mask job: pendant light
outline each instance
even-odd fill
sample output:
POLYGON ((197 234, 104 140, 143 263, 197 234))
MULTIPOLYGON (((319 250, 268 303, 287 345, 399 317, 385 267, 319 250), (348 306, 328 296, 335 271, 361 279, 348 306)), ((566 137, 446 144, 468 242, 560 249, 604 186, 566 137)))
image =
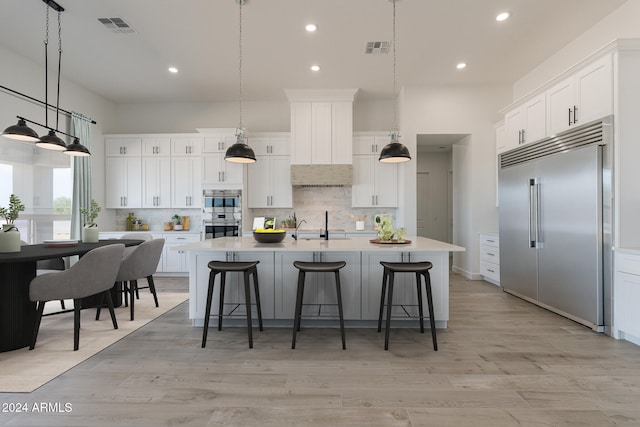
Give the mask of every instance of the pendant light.
POLYGON ((255 163, 256 161, 255 153, 246 142, 246 137, 242 122, 242 104, 243 100, 242 81, 242 7, 246 2, 246 0, 235 0, 239 5, 239 124, 236 130, 236 142, 228 148, 225 154, 225 161, 237 163, 255 163))
POLYGON ((16 91, 9 90, 28 99, 44 104, 45 112, 45 125, 18 116, 18 121, 17 125, 9 126, 2 134, 2 136, 11 139, 27 142, 35 142, 37 147, 59 151, 64 151, 64 154, 86 156, 90 155, 89 150, 81 144, 78 138, 65 132, 59 130, 59 113, 61 109, 59 104, 60 98, 61 64, 62 46, 62 36, 61 16, 64 8, 53 0, 42 0, 46 5, 46 22, 44 46, 45 50, 45 100, 44 102, 28 96, 16 91), (48 112, 49 108, 48 99, 48 53, 49 31, 49 8, 55 9, 58 15, 58 63, 57 86, 56 115, 56 128, 50 127, 48 121, 48 112), (27 122, 46 128, 49 132, 40 138, 34 130, 27 126, 27 122), (60 133, 68 136, 74 138, 74 143, 70 145, 71 149, 68 148, 66 144, 56 133, 60 133))
POLYGON ((393 3, 393 32, 392 36, 393 56, 393 84, 394 118, 393 128, 390 133, 390 142, 384 146, 380 153, 379 161, 386 163, 396 163, 409 161, 411 158, 408 148, 399 141, 400 136, 397 124, 397 113, 396 90, 396 4, 396 0, 388 0, 393 3))

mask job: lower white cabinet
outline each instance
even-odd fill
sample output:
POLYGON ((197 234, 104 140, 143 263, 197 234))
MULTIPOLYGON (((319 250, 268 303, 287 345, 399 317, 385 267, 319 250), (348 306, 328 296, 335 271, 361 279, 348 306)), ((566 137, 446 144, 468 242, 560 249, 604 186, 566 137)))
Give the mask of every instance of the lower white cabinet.
POLYGON ((499 247, 499 239, 497 234, 480 234, 480 271, 485 280, 497 285, 500 285, 500 270, 499 247))
POLYGON ((197 234, 174 234, 166 233, 162 235, 165 239, 165 244, 163 249, 162 262, 162 272, 180 273, 189 271, 188 269, 186 253, 173 249, 177 246, 199 241, 201 237, 197 234))
POLYGON ((614 298, 615 303, 614 312, 614 337, 626 339, 640 346, 640 253, 628 253, 617 251, 615 258, 615 263, 616 267, 614 289, 615 293, 614 298))
MULTIPOLYGON (((293 261, 321 262, 327 262, 346 261, 346 266, 340 270, 341 292, 343 304, 343 315, 345 320, 361 320, 360 303, 360 252, 302 252, 298 253, 286 252, 276 252, 275 257, 275 319, 293 319, 295 310, 296 294, 299 270, 293 266, 293 261)), ((302 315, 317 315, 319 308, 322 316, 338 317, 335 277, 334 273, 306 273, 303 304, 311 304, 303 307, 302 315)))

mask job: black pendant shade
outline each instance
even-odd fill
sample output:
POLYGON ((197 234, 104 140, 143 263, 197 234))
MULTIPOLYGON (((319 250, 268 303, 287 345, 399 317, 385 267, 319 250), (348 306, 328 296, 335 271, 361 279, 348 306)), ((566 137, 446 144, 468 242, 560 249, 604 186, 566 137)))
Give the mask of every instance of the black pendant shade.
POLYGON ((34 130, 27 126, 26 120, 19 118, 18 123, 15 125, 10 126, 3 131, 2 135, 3 137, 16 140, 28 142, 35 142, 40 140, 39 136, 34 130))
POLYGON ((399 142, 399 134, 395 131, 391 133, 391 142, 384 146, 380 154, 379 161, 385 163, 396 163, 405 162, 411 160, 411 157, 408 149, 406 146, 399 142))
POLYGON ((86 157, 92 155, 89 151, 85 146, 81 144, 78 138, 75 138, 72 144, 69 144, 63 153, 71 156, 81 156, 86 157))
POLYGON ((251 147, 240 140, 239 140, 228 148, 225 154, 225 161, 237 163, 255 163, 256 161, 255 153, 251 147))
POLYGON ((66 143, 62 139, 57 136, 53 130, 49 130, 48 134, 40 138, 40 140, 36 142, 36 146, 47 149, 52 150, 58 151, 62 151, 66 149, 66 143))

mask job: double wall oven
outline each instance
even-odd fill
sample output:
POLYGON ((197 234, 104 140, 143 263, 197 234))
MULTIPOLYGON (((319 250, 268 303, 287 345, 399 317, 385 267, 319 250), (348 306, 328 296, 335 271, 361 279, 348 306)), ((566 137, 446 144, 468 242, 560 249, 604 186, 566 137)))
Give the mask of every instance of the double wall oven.
POLYGON ((227 236, 238 236, 241 228, 242 220, 241 190, 203 190, 202 239, 209 239, 227 236))

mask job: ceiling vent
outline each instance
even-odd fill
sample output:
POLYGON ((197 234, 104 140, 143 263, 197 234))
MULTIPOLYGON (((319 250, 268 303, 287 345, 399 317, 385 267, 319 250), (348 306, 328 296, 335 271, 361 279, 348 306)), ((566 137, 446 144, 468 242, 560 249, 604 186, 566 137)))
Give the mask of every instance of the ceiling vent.
POLYGON ((389 51, 392 42, 380 41, 377 42, 367 42, 365 49, 365 54, 387 54, 389 51))
POLYGON ((117 33, 135 33, 135 30, 120 18, 98 18, 98 21, 104 25, 110 32, 117 33))

